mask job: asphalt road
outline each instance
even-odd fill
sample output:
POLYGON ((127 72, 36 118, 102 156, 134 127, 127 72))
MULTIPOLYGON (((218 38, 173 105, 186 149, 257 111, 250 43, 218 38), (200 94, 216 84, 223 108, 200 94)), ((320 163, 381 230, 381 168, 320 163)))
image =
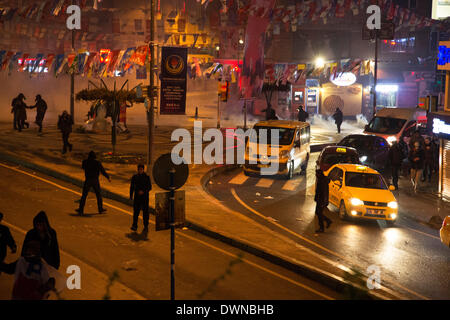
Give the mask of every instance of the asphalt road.
POLYGON ((340 221, 337 210, 330 205, 327 214, 333 221, 332 226, 323 234, 315 234, 318 224, 314 214, 315 204, 314 200, 315 164, 318 154, 311 154, 307 175, 295 176, 293 180, 287 181, 282 178, 246 177, 240 168, 214 177, 208 185, 208 191, 225 205, 291 238, 325 256, 348 266, 353 266, 364 272, 373 264, 381 269, 381 281, 386 285, 406 293, 408 297, 416 299, 450 299, 450 250, 441 244, 438 231, 418 223, 405 216, 399 207, 399 219, 394 227, 388 227, 383 221, 358 221, 354 222, 340 221))
MULTIPOLYGON (((117 202, 104 199, 107 214, 97 215, 96 210, 96 202, 94 193, 89 194, 84 218, 75 214, 74 209, 78 207, 77 201, 80 197, 79 189, 69 184, 11 165, 0 163, 0 202, 5 224, 9 226, 16 241, 20 252, 25 232, 32 227, 32 220, 39 210, 46 210, 52 227, 57 231, 63 266, 74 264, 80 265, 82 274, 82 288, 76 292, 66 290, 66 299, 100 299, 107 289, 86 282, 99 282, 97 274, 108 276, 118 270, 122 292, 128 290, 136 295, 146 299, 170 299, 170 231, 154 231, 153 217, 151 217, 150 231, 146 240, 141 234, 132 234, 129 229, 131 222, 131 208, 117 202)), ((269 300, 286 299, 338 299, 343 297, 329 289, 310 280, 263 260, 189 230, 178 230, 176 234, 175 247, 175 278, 177 299, 265 299, 269 300)), ((13 276, 2 274, 0 278, 0 299, 10 299, 13 276)), ((7 257, 6 261, 11 262, 18 258, 18 253, 7 257)), ((138 232, 143 228, 141 220, 138 232)), ((100 183, 108 183, 105 179, 100 183)))

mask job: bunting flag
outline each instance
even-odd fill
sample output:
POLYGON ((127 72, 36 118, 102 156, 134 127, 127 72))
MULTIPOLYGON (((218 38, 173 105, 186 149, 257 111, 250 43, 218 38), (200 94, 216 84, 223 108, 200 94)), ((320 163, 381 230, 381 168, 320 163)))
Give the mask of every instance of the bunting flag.
POLYGON ((48 70, 50 70, 53 64, 54 58, 55 58, 55 54, 48 54, 44 65, 43 66, 44 68, 48 68, 48 70))
POLYGON ((148 52, 148 46, 144 45, 137 48, 133 55, 131 56, 130 61, 131 62, 137 65, 141 66, 145 66, 147 54, 148 52))
POLYGON ((88 77, 90 77, 92 70, 92 65, 94 60, 97 55, 97 53, 95 52, 90 52, 86 60, 82 74, 84 76, 87 74, 88 77))
POLYGON ((114 76, 114 73, 116 65, 120 52, 120 50, 113 50, 112 52, 111 50, 109 65, 108 64, 107 74, 110 75, 114 76))
POLYGON ((7 55, 3 57, 2 62, 1 69, 4 70, 5 70, 7 66, 9 61, 13 55, 15 53, 13 52, 9 51, 5 54, 7 55))
POLYGON ((63 68, 67 61, 67 59, 64 54, 58 54, 55 59, 54 75, 56 76, 60 74, 62 72, 63 68))

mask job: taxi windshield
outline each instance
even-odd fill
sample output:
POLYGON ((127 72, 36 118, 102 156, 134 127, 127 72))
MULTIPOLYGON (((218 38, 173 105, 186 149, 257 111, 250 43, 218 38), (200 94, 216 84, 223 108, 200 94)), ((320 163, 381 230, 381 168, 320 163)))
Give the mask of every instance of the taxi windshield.
POLYGON ((379 189, 384 190, 388 189, 382 178, 379 174, 364 173, 354 172, 346 172, 345 178, 345 182, 346 186, 351 187, 360 188, 375 189, 379 189))
POLYGON ((344 153, 328 153, 323 156, 323 163, 329 165, 330 167, 335 164, 342 163, 359 164, 359 159, 356 153, 348 153, 350 154, 344 153))
POLYGON ((272 138, 272 134, 278 133, 279 145, 290 145, 293 139, 295 129, 285 128, 273 127, 259 126, 255 126, 250 137, 250 141, 255 143, 264 144, 271 144, 272 138))

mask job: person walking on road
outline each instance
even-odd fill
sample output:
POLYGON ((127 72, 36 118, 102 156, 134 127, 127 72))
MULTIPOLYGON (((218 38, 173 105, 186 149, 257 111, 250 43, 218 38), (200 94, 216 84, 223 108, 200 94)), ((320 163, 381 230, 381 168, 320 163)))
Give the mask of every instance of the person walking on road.
POLYGON ((422 182, 425 182, 426 179, 430 183, 431 181, 432 173, 434 169, 434 155, 435 153, 434 146, 431 142, 430 138, 426 138, 425 140, 424 149, 424 168, 422 178, 422 182))
POLYGON ((398 190, 398 186, 399 172, 402 166, 404 155, 399 143, 396 140, 392 145, 389 150, 388 156, 389 164, 391 167, 392 179, 392 183, 394 186, 396 190, 398 190))
POLYGON ((63 146, 62 154, 65 154, 67 151, 68 148, 71 153, 73 145, 69 143, 69 138, 70 134, 72 131, 72 126, 74 123, 72 116, 67 113, 67 111, 63 111, 63 113, 59 116, 58 123, 58 130, 59 128, 62 134, 63 146))
POLYGON ((337 126, 337 130, 339 134, 341 131, 341 125, 343 121, 343 115, 342 111, 338 108, 336 108, 334 115, 333 113, 333 118, 335 119, 335 123, 337 126))
POLYGON ((415 193, 417 190, 421 177, 424 165, 424 159, 425 155, 423 150, 420 145, 420 142, 416 141, 412 150, 410 150, 409 157, 408 157, 411 164, 411 180, 415 193))
POLYGON ((302 106, 301 104, 297 110, 298 112, 297 119, 298 117, 298 121, 304 122, 308 119, 309 115, 303 108, 303 104, 302 106))
POLYGON ((137 231, 138 218, 142 208, 143 214, 143 218, 144 232, 148 232, 149 214, 149 193, 152 188, 150 177, 146 174, 144 170, 145 168, 143 164, 138 164, 138 173, 133 176, 131 180, 130 189, 130 200, 133 200, 134 195, 133 210, 133 222, 131 228, 132 231, 137 231))
POLYGON ((43 132, 42 131, 42 123, 47 109, 47 105, 45 101, 42 98, 40 94, 36 95, 36 103, 34 106, 28 107, 31 109, 36 108, 37 112, 35 122, 39 127, 39 133, 43 132))
POLYGON ((25 126, 29 127, 29 125, 26 121, 27 118, 26 113, 26 109, 27 107, 24 101, 26 99, 24 95, 25 94, 20 93, 17 97, 13 99, 12 104, 11 103, 12 107, 11 114, 12 112, 14 116, 13 125, 14 129, 19 131, 20 133, 24 127, 25 126))
POLYGON ((111 178, 105 170, 101 163, 96 159, 95 151, 90 151, 87 159, 83 160, 82 167, 85 172, 85 179, 83 187, 82 196, 80 202, 79 208, 75 210, 81 215, 85 214, 84 213, 84 208, 87 196, 92 186, 96 195, 97 201, 98 211, 100 214, 106 211, 103 207, 99 177, 100 173, 107 178, 109 182, 111 182, 111 178))
POLYGON ((315 213, 318 218, 319 225, 319 229, 316 230, 316 233, 320 233, 324 232, 324 219, 327 224, 327 229, 331 226, 332 220, 325 216, 323 212, 326 207, 328 206, 329 202, 329 178, 322 173, 324 172, 320 169, 316 169, 316 181, 315 198, 316 206, 315 213))
POLYGON ((45 261, 49 265, 58 270, 60 266, 60 255, 59 248, 56 231, 51 227, 47 216, 45 211, 41 211, 33 218, 33 229, 29 230, 26 234, 22 249, 21 255, 24 256, 25 252, 24 249, 29 241, 35 241, 39 242, 40 246, 40 255, 45 261))
POLYGON ((17 248, 16 244, 14 240, 8 227, 4 225, 1 224, 1 223, 3 219, 3 213, 0 212, 0 263, 2 263, 6 257, 7 253, 7 248, 8 246, 11 250, 12 255, 16 252, 17 248))

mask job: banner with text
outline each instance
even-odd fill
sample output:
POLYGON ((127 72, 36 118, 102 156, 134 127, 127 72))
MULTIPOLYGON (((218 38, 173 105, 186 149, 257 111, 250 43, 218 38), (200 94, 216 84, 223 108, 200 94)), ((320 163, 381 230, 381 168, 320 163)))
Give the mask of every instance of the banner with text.
POLYGON ((171 47, 162 47, 161 70, 161 90, 160 95, 161 99, 160 104, 160 114, 178 114, 176 115, 185 114, 186 104, 187 76, 187 48, 171 47))

